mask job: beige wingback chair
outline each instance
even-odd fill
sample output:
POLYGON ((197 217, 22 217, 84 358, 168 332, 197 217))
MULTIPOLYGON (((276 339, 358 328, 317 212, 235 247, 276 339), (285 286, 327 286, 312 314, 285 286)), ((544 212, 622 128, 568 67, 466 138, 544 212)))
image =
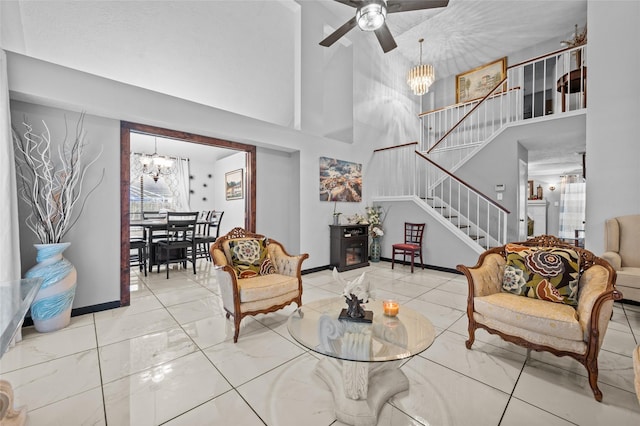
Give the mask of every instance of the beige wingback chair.
POLYGON ((217 239, 210 249, 211 256, 216 267, 215 270, 227 319, 233 315, 235 328, 234 343, 238 340, 241 320, 246 316, 277 311, 294 302, 301 307, 302 299, 302 289, 301 266, 303 261, 308 258, 308 254, 293 256, 288 254, 280 243, 262 235, 248 232, 241 228, 235 228, 226 235, 217 239))
MULTIPOLYGON (((578 259, 577 306, 514 294, 503 290, 503 282, 507 265, 507 245, 491 249, 481 254, 477 264, 471 268, 459 264, 457 268, 467 276, 469 288, 467 308, 469 338, 465 343, 469 350, 474 342, 476 329, 482 329, 499 336, 504 340, 537 351, 546 351, 558 356, 570 356, 585 366, 595 399, 601 402, 602 394, 597 385, 598 373, 598 355, 612 313, 614 300, 620 300, 623 296, 615 289, 616 273, 610 264, 586 250, 563 243, 555 237, 543 235, 524 242, 514 243, 519 246, 534 247, 540 250, 555 248, 573 250, 578 259)), ((523 265, 532 265, 527 258, 523 265)))
POLYGON ((634 349, 633 356, 634 370, 635 382, 635 386, 636 394, 640 404, 640 345, 634 349))
POLYGON ((610 263, 616 271, 618 276, 616 285, 624 295, 624 299, 640 302, 640 214, 623 216, 610 219, 605 222, 605 252, 601 256, 610 263))

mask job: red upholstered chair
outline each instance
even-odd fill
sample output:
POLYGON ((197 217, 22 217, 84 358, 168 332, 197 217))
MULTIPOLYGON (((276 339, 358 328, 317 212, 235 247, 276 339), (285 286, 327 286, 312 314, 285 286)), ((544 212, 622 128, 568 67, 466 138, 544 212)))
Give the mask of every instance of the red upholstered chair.
POLYGON ((414 273, 414 259, 419 256, 422 269, 424 269, 424 265, 422 255, 422 242, 425 225, 425 223, 411 223, 405 222, 404 243, 393 244, 392 247, 393 251, 392 256, 392 270, 394 266, 396 254, 403 254, 403 261, 406 262, 406 257, 407 255, 411 256, 411 272, 414 273))

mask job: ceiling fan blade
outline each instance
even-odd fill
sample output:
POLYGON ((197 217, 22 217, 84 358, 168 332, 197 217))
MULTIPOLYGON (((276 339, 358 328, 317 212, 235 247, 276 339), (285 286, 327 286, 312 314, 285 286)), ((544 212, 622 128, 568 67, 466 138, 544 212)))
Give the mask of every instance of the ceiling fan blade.
POLYGON ((418 10, 437 8, 446 7, 450 1, 447 0, 389 0, 387 3, 387 13, 394 13, 418 10))
POLYGON ((392 50, 397 47, 397 45, 386 23, 386 21, 379 29, 375 30, 375 34, 382 48, 384 53, 386 53, 392 50))
POLYGON ((326 47, 330 46, 356 26, 356 20, 355 16, 352 18, 339 28, 319 43, 321 45, 326 47))
POLYGON ((333 0, 335 1, 355 8, 360 7, 362 3, 361 0, 333 0))

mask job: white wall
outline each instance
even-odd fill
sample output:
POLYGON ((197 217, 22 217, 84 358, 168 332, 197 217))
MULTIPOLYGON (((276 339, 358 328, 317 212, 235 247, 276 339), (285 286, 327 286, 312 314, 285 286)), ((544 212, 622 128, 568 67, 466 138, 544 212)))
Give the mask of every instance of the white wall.
POLYGON ((190 210, 200 212, 214 210, 219 210, 216 206, 216 200, 219 193, 223 192, 224 185, 224 181, 217 176, 216 172, 219 168, 217 162, 211 161, 207 161, 205 158, 189 157, 189 164, 190 182, 189 184, 190 190, 189 202, 190 210))
POLYGON ((636 188, 640 178, 640 146, 638 142, 638 119, 640 115, 640 79, 633 77, 634 73, 640 69, 640 50, 637 45, 640 38, 640 1, 597 1, 589 0, 588 5, 589 50, 588 65, 588 94, 586 176, 587 183, 586 204, 586 224, 585 247, 597 254, 602 254, 604 247, 604 224, 606 219, 617 216, 640 213, 640 191, 636 188), (618 70, 623 73, 632 73, 623 82, 611 81, 612 70, 618 70))
MULTIPOLYGON (((86 159, 92 159, 102 150, 99 160, 87 173, 84 190, 88 192, 98 181, 104 168, 104 179, 90 196, 75 227, 63 238, 63 242, 71 242, 71 246, 65 251, 64 256, 76 267, 78 275, 76 295, 73 306, 75 308, 120 300, 120 188, 120 171, 119 122, 109 119, 87 115, 84 122, 87 135, 86 159)), ((79 113, 20 102, 12 100, 11 107, 12 125, 19 130, 24 129, 22 122, 26 120, 39 135, 43 130, 42 121, 46 122, 52 137, 52 146, 58 146, 65 136, 65 116, 70 130, 75 128, 79 113)), ((35 249, 32 245, 39 242, 21 219, 20 226, 20 247, 23 273, 35 264, 35 249)), ((27 216, 28 206, 20 200, 19 205, 19 215, 22 220, 27 216)))
POLYGON ((220 235, 224 235, 232 229, 236 227, 245 228, 245 205, 247 198, 246 154, 243 152, 239 152, 218 161, 213 170, 213 182, 217 186, 215 194, 211 204, 216 211, 224 211, 220 228, 220 235), (243 172, 244 196, 242 199, 226 200, 225 187, 225 174, 239 169, 243 172))
POLYGON ((256 231, 282 243, 287 242, 285 249, 291 254, 299 254, 301 250, 299 238, 300 220, 300 153, 288 153, 266 148, 257 148, 257 163, 256 208, 259 213, 256 219, 256 231))
POLYGON ((560 204, 560 187, 559 183, 554 184, 556 188, 554 191, 550 191, 547 185, 544 195, 544 199, 548 201, 547 212, 547 233, 550 235, 559 235, 560 204))

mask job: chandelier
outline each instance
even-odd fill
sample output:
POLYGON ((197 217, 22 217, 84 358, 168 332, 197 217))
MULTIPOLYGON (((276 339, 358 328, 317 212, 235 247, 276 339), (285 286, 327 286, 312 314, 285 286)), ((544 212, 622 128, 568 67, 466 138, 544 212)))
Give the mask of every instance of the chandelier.
POLYGON ((155 144, 154 152, 152 155, 144 154, 140 154, 140 161, 143 167, 142 171, 143 173, 151 176, 156 183, 161 175, 168 175, 172 173, 173 160, 166 156, 159 156, 157 153, 157 138, 154 138, 155 144))
POLYGON ((420 64, 410 69, 407 79, 408 84, 415 95, 423 95, 428 92, 429 88, 435 79, 434 67, 431 65, 422 64, 422 44, 424 40, 423 38, 419 39, 420 47, 420 64))
POLYGON ((587 29, 586 24, 584 28, 580 33, 578 30, 578 26, 576 23, 575 25, 574 35, 572 39, 563 41, 560 42, 561 46, 571 48, 583 45, 587 43, 587 29))
POLYGON ((363 31, 374 31, 382 27, 385 21, 387 10, 385 0, 372 0, 371 2, 359 7, 356 12, 356 21, 359 28, 363 31))

